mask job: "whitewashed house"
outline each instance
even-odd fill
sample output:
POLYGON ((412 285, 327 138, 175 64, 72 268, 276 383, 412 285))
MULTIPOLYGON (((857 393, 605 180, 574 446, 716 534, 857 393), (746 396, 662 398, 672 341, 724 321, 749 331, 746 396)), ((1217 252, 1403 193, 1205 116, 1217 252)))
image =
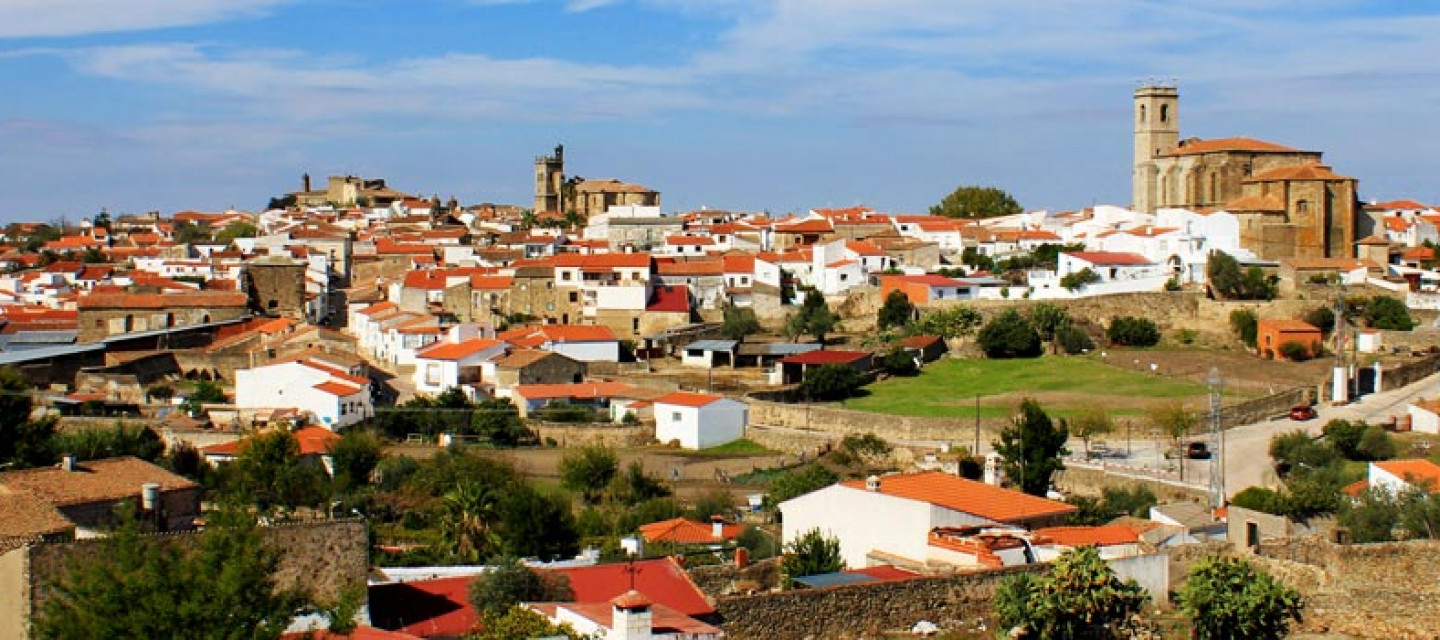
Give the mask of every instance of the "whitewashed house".
POLYGON ((743 438, 748 421, 748 407, 745 403, 714 395, 683 392, 676 392, 654 399, 653 409, 656 422, 656 439, 662 442, 679 441, 681 447, 696 450, 717 446, 743 438))
POLYGON ((235 376, 235 401, 239 411, 254 414, 281 409, 295 409, 312 414, 320 425, 332 430, 339 430, 359 422, 373 415, 370 381, 333 366, 310 359, 276 363, 250 369, 237 370, 235 376))
POLYGON ((482 364, 487 361, 505 355, 509 344, 494 338, 493 330, 486 326, 467 323, 451 328, 441 340, 415 351, 416 367, 413 376, 416 392, 434 395, 452 387, 460 388, 481 382, 482 364))

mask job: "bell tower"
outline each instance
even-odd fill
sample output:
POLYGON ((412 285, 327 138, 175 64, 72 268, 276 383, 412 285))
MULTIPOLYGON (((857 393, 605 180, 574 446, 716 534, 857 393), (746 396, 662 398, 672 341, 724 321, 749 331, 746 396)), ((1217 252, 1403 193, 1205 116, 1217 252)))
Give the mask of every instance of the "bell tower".
POLYGON ((533 210, 537 214, 545 211, 556 212, 562 212, 565 204, 562 198, 564 178, 564 150, 563 145, 556 145, 553 155, 537 157, 535 161, 535 173, 536 177, 535 198, 533 210))
POLYGON ((1178 87, 1173 83, 1147 82, 1134 92, 1134 167, 1132 179, 1132 207, 1138 212, 1151 212, 1157 207, 1157 202, 1159 168, 1155 162, 1158 157, 1176 148, 1179 142, 1178 107, 1178 87))

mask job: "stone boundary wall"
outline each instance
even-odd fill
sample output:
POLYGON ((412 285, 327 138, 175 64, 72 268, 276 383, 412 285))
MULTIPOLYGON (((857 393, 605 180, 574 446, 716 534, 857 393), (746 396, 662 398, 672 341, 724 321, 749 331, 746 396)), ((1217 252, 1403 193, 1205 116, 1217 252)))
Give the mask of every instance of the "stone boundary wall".
MULTIPOLYGON (((882 414, 803 404, 789 404, 744 398, 750 409, 750 424, 801 430, 841 437, 855 433, 872 433, 888 440, 925 440, 948 441, 963 445, 974 440, 974 420, 961 418, 936 418, 882 414)), ((981 418, 981 441, 993 440, 1008 422, 1002 418, 981 418)))
POLYGON ((780 558, 776 557, 758 561, 742 569, 738 568, 732 563, 695 567, 687 570, 691 579, 708 598, 716 599, 746 592, 747 588, 752 589, 769 589, 778 584, 780 571, 780 558))
MULTIPOLYGON (((1269 419, 1287 412, 1296 405, 1309 404, 1316 400, 1317 388, 1309 386, 1302 386, 1293 388, 1270 395, 1222 407, 1221 414, 1221 423, 1223 428, 1230 428, 1269 419)), ((1208 413, 1205 420, 1208 425, 1208 413)))
POLYGON ((820 432, 800 432, 770 428, 760 425, 750 424, 745 431, 745 438, 772 450, 795 454, 802 452, 817 453, 829 446, 837 445, 842 436, 820 432))
POLYGON ((1411 384, 1440 371, 1440 356, 1428 356, 1417 361, 1398 366, 1392 369, 1382 369, 1381 380, 1381 392, 1400 388, 1411 384))
POLYGON ((946 629, 973 628, 977 620, 991 617, 995 588, 1004 577, 1016 573, 1041 573, 1049 570, 1049 564, 1034 564, 983 572, 920 578, 904 581, 852 585, 723 598, 715 603, 728 639, 799 640, 822 638, 840 640, 877 637, 887 631, 908 630, 919 621, 928 620, 946 629))
POLYGON ((1359 638, 1408 639, 1437 638, 1435 620, 1440 617, 1440 564, 1434 560, 1440 549, 1440 541, 1426 540, 1353 545, 1338 545, 1313 537, 1280 541, 1266 540, 1252 559, 1301 592, 1305 600, 1304 621, 1296 627, 1298 632, 1330 633, 1359 638))
POLYGON ((526 426, 535 431, 542 442, 553 438, 560 447, 599 445, 615 448, 649 445, 655 438, 655 430, 653 425, 619 425, 554 423, 526 420, 526 426))

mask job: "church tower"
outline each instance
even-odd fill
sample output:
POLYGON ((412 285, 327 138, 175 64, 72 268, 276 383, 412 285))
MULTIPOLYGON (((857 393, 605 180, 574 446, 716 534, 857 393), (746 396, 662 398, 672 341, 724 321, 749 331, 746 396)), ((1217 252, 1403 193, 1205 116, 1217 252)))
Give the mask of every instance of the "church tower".
POLYGON ((563 212, 562 196, 564 181, 564 170, 563 145, 556 145, 553 155, 536 157, 535 170, 536 174, 534 212, 563 212))
POLYGON ((1134 92, 1134 170, 1132 178, 1132 207, 1138 212, 1152 212, 1158 204, 1158 192, 1159 170, 1155 161, 1160 155, 1171 151, 1177 147, 1179 142, 1178 107, 1178 89, 1174 84, 1148 83, 1134 92))

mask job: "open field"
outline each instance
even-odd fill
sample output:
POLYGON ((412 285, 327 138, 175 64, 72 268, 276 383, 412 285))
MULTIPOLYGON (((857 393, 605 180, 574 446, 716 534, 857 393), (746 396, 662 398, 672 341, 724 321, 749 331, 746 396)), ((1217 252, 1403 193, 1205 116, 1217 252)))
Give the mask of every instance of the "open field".
MULTIPOLYGON (((1157 405, 1178 400, 1194 405, 1207 402, 1207 389, 1202 383, 1185 378, 1132 370, 1107 364, 1097 355, 1082 357, 1048 356, 1036 359, 997 360, 979 359, 943 359, 928 365, 920 376, 913 378, 890 378, 866 387, 868 394, 845 401, 845 408, 886 414, 962 418, 976 415, 975 402, 978 395, 980 417, 1008 417, 1023 397, 1034 397, 1053 415, 1067 416, 1089 408, 1102 407, 1116 415, 1135 415, 1157 405)), ((1122 354, 1111 354, 1111 360, 1122 354)))

